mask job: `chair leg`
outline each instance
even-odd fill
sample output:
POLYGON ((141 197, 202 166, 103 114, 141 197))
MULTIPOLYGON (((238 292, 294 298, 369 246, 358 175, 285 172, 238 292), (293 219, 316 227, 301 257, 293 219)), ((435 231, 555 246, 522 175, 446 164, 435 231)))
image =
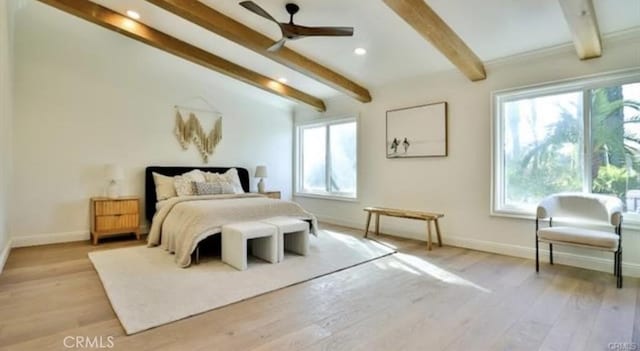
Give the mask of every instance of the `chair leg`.
POLYGON ((540 272, 540 260, 538 252, 538 236, 536 233, 536 273, 539 272, 540 272))
POLYGON ((618 251, 615 251, 614 254, 614 276, 618 277, 618 251))
POLYGON ((617 271, 618 275, 617 276, 617 288, 622 288, 623 284, 622 265, 622 250, 620 249, 619 248, 617 262, 618 266, 617 271))
POLYGON ((549 250, 550 260, 550 264, 552 265, 554 264, 553 259, 553 247, 551 243, 549 243, 549 250))

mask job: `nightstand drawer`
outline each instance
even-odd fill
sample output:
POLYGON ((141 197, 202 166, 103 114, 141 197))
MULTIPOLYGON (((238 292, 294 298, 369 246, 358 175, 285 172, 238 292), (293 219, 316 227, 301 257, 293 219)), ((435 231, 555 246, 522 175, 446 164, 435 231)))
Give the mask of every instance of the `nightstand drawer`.
POLYGON ((269 191, 265 192, 265 194, 266 196, 272 199, 281 199, 281 192, 279 191, 269 191))
POLYGON ((98 231, 116 231, 122 229, 127 229, 138 228, 139 224, 139 214, 123 214, 121 215, 114 215, 96 216, 95 221, 95 229, 98 231))
POLYGON ((98 216, 113 215, 135 214, 139 213, 139 205, 137 200, 112 200, 108 201, 99 201, 95 202, 95 214, 98 216))

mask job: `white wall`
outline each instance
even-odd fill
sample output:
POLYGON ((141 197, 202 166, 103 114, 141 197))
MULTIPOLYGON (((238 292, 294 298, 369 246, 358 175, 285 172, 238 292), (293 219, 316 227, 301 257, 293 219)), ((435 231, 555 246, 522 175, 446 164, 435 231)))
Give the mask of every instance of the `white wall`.
MULTIPOLYGON (((124 183, 125 194, 143 195, 143 168, 150 165, 204 165, 194 146, 183 152, 174 135, 174 104, 205 107, 192 98, 202 95, 223 114, 223 138, 209 162, 209 166, 242 166, 253 170, 257 164, 266 164, 269 170, 268 188, 282 190, 286 198, 291 192, 292 113, 289 103, 213 72, 37 2, 29 2, 18 14, 16 20, 16 66, 13 185, 10 227, 15 246, 88 238, 89 218, 89 197, 104 194, 104 164, 117 163, 125 167, 126 179, 124 183)), ((212 117, 200 116, 207 130, 213 126, 212 117)))
MULTIPOLYGON (((296 121, 356 113, 360 114, 360 157, 359 161, 360 201, 355 203, 303 198, 296 198, 303 206, 327 221, 363 229, 365 221, 363 207, 372 205, 438 211, 447 214, 442 223, 444 241, 451 244, 528 257, 533 257, 534 238, 532 221, 489 216, 490 200, 491 141, 490 137, 491 113, 490 93, 495 90, 511 88, 607 71, 640 66, 640 35, 636 32, 605 41, 603 58, 580 62, 572 47, 559 48, 487 64, 488 79, 478 82, 470 82, 460 72, 452 71, 396 83, 373 90, 373 103, 361 105, 344 98, 328 100, 328 112, 321 115, 296 109, 296 121), (385 111, 391 109, 447 100, 449 109, 449 157, 443 158, 385 159, 385 111)), ((413 221, 382 218, 382 231, 403 236, 425 240, 424 224, 413 221)), ((626 273, 640 274, 640 232, 625 231, 624 236, 626 273)), ((585 251, 570 251, 583 257, 564 255, 558 261, 610 270, 613 264, 605 261, 589 259, 595 257, 611 260, 613 255, 604 256, 585 251)))
POLYGON ((12 123, 12 105, 13 101, 12 92, 12 57, 13 53, 12 34, 12 22, 13 24, 11 3, 3 0, 0 4, 0 272, 1 272, 9 252, 9 248, 10 244, 8 220, 8 207, 10 183, 11 167, 12 123))

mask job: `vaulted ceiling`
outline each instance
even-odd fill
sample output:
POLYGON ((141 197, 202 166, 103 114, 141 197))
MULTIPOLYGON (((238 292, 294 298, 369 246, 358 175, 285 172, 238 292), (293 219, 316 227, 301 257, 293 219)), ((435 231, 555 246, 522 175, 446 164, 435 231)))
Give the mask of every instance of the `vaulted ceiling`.
MULTIPOLYGON (((382 0, 253 0, 279 20, 285 22, 288 18, 283 6, 288 2, 295 2, 302 8, 296 16, 296 23, 311 26, 354 26, 356 31, 353 37, 317 37, 288 42, 287 47, 313 60, 365 88, 381 85, 408 77, 417 76, 454 68, 453 64, 396 13, 382 0), (354 55, 354 49, 359 47, 368 50, 365 56, 354 55)), ((428 4, 483 62, 525 52, 572 42, 572 35, 558 0, 427 0, 428 4)), ((288 85, 317 98, 326 98, 344 93, 217 35, 144 0, 92 0, 105 7, 123 14, 128 10, 135 10, 141 15, 140 22, 218 56, 275 80, 285 76, 288 85)), ((593 0, 600 32, 604 34, 640 27, 640 0, 593 0)), ((236 0, 201 0, 204 4, 275 40, 279 39, 280 33, 276 25, 242 8, 236 0)))

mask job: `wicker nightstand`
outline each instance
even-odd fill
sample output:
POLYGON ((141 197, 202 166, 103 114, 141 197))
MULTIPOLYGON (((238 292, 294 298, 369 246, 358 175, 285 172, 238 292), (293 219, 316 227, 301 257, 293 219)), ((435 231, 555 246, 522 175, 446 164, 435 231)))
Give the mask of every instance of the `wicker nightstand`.
POLYGON ((103 237, 132 233, 135 234, 138 240, 140 237, 140 199, 137 197, 121 197, 117 198, 95 197, 90 199, 91 225, 91 236, 93 244, 96 245, 99 239, 103 237))
POLYGON ((279 191, 266 191, 263 193, 258 193, 267 196, 268 198, 277 199, 281 199, 281 192, 279 191))

